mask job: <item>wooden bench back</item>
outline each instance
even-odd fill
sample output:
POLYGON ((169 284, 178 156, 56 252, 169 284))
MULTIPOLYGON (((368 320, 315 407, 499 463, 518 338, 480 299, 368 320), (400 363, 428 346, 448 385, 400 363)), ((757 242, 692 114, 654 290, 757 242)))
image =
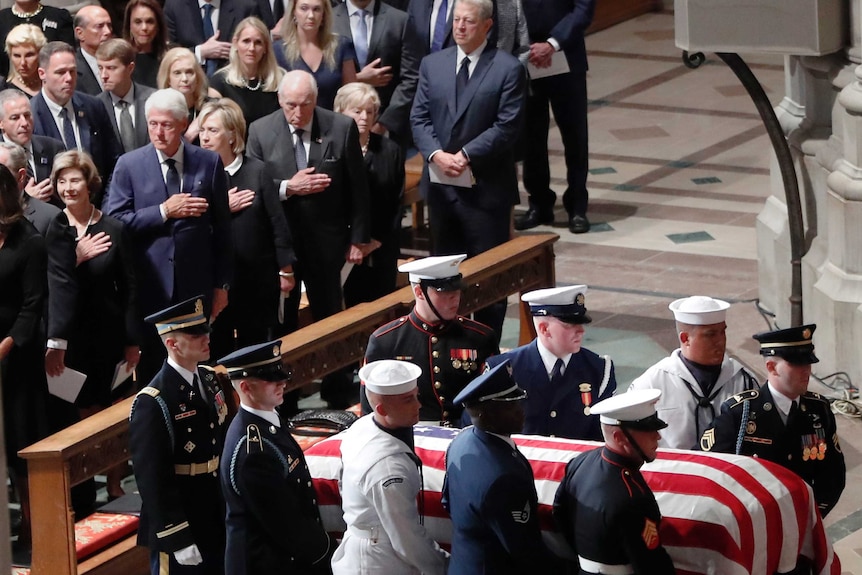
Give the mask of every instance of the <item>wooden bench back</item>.
MULTIPOLYGON (((19 452, 28 463, 33 531, 32 575, 71 575, 79 573, 75 550, 74 519, 70 497, 71 487, 120 463, 128 461, 128 418, 133 398, 129 398, 19 452)), ((361 304, 310 325, 282 338, 283 359, 293 372, 290 388, 296 388, 361 360, 370 334, 379 326, 408 312, 413 302, 412 289, 408 286, 373 302, 361 304)), ((559 238, 553 234, 534 234, 519 237, 464 262, 461 267, 467 287, 462 299, 461 312, 467 314, 516 293, 555 285, 553 243, 559 238)), ((85 571, 91 573, 116 573, 120 575, 136 575, 128 566, 139 564, 142 551, 127 540, 123 544, 124 552, 105 550, 104 554, 113 554, 111 566, 85 571)), ((531 322, 521 306, 521 343, 525 343, 535 336, 531 322)), ((105 565, 99 557, 86 560, 89 565, 105 565)), ((85 573, 83 562, 79 572, 85 573)))

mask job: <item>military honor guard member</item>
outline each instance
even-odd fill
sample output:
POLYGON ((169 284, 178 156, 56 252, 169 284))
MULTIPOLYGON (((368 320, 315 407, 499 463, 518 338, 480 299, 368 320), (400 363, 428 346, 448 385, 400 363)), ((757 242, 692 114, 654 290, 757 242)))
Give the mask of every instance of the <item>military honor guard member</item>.
POLYGON ((753 336, 760 344, 767 371, 767 382, 758 389, 738 393, 722 405, 720 414, 702 436, 700 446, 703 450, 754 456, 774 462, 796 473, 812 487, 821 515, 825 517, 838 501, 845 485, 846 467, 837 432, 835 418, 826 399, 807 390, 812 364, 817 362, 812 338, 816 324, 802 326, 757 334, 753 336))
POLYGON ((343 469, 340 484, 344 517, 347 529, 341 544, 332 558, 333 575, 352 575, 358 573, 381 575, 445 575, 449 555, 426 532, 417 505, 417 497, 422 489, 421 461, 414 451, 413 425, 419 421, 419 406, 416 381, 423 370, 410 362, 394 360, 379 360, 366 365, 358 371, 374 413, 358 419, 343 435, 341 450, 343 469))
POLYGON ((617 387, 612 359, 608 356, 600 356, 582 346, 586 324, 592 322, 585 306, 586 284, 530 291, 520 298, 528 303, 538 337, 529 344, 489 359, 487 365, 492 366, 506 360, 511 360, 514 378, 529 393, 524 405, 526 416, 523 433, 575 439, 602 441, 600 422, 589 414, 592 405, 613 395, 617 387))
POLYGON ((240 398, 240 407, 228 430, 221 463, 221 482, 227 506, 227 545, 225 555, 225 575, 257 575, 287 573, 322 575, 330 573, 330 559, 335 547, 323 527, 318 510, 315 490, 301 449, 290 433, 288 423, 281 419, 276 409, 283 402, 284 392, 289 375, 284 369, 281 358, 281 342, 277 340, 242 348, 220 359, 219 363, 226 368, 233 386, 240 398))
POLYGON ((441 501, 452 517, 452 553, 448 574, 453 575, 559 573, 562 565, 543 543, 538 514, 538 500, 531 464, 519 451, 510 436, 521 431, 524 421, 523 399, 528 395, 512 378, 510 362, 505 361, 479 376, 455 398, 455 402, 464 404, 474 423, 473 427, 466 428, 452 441, 446 455, 446 474, 441 501))
POLYGON ((694 449, 702 434, 716 416, 723 402, 735 394, 758 387, 757 378, 740 363, 726 354, 726 312, 731 304, 706 296, 692 296, 676 300, 669 305, 675 319, 680 347, 649 368, 630 385, 629 390, 654 388, 663 391, 658 404, 658 413, 669 423, 658 445, 668 448, 694 449))
POLYGON ((555 497, 554 517, 562 533, 578 555, 579 575, 590 575, 603 573, 645 575, 673 575, 675 570, 670 557, 661 544, 659 533, 661 515, 654 495, 640 472, 641 465, 655 460, 661 430, 668 426, 656 414, 656 403, 662 394, 660 390, 649 389, 630 392, 609 398, 593 406, 591 414, 599 416, 606 446, 582 454, 569 462, 555 497))
POLYGON ((224 505, 218 478, 218 469, 224 434, 223 427, 228 411, 224 393, 211 370, 198 369, 198 363, 209 359, 209 325, 204 312, 204 302, 202 294, 144 318, 147 322, 155 325, 169 356, 150 384, 138 393, 131 408, 129 441, 135 477, 142 500, 138 544, 151 549, 151 575, 176 574, 212 575, 224 573, 224 505))
MULTIPOLYGON (((458 314, 463 286, 459 266, 467 255, 458 255, 429 257, 400 265, 399 271, 408 273, 416 304, 410 314, 399 318, 377 329, 370 337, 365 354, 366 363, 381 359, 393 359, 409 361, 423 369, 418 381, 420 407, 420 420, 437 425, 459 425, 463 409, 454 399, 480 372, 487 358, 498 353, 497 336, 490 327, 458 314)), ((362 390, 363 415, 371 412, 362 390)))

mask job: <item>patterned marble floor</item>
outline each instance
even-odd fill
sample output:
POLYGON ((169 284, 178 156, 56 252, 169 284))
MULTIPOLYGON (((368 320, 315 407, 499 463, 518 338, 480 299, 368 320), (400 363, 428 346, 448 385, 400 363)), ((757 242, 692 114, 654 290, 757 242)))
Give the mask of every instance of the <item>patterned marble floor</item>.
MULTIPOLYGON (((773 160, 768 138, 752 103, 731 71, 712 54, 699 70, 686 69, 674 44, 673 15, 669 12, 646 15, 587 37, 589 58, 590 204, 588 215, 594 227, 590 234, 572 235, 566 229, 564 209, 557 205, 557 224, 536 229, 560 234, 556 250, 558 283, 588 283, 587 305, 595 321, 588 331, 587 347, 613 356, 620 381, 624 385, 676 346, 672 316, 666 307, 673 299, 697 293, 720 297, 732 303, 729 314, 728 350, 763 377, 764 371, 752 334, 769 327, 756 305, 758 279, 755 220, 769 194, 769 165, 773 160)), ((838 505, 825 521, 846 574, 862 574, 862 468, 860 420, 837 416, 848 469, 848 485, 838 505)), ((775 105, 784 92, 783 58, 753 56, 745 58, 775 105)), ((565 187, 562 148, 558 133, 551 133, 552 187, 560 194, 565 187)), ((814 381, 810 389, 829 394, 833 391, 814 381)), ((527 209, 525 193, 517 211, 527 209)), ((514 343, 514 334, 507 333, 504 343, 514 343)))

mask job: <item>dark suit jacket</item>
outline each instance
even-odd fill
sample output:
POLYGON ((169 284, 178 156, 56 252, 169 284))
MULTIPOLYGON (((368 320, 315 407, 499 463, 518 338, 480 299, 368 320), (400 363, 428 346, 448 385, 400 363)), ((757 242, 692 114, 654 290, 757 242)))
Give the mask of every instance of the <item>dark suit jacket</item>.
POLYGON ((311 478, 301 449, 284 425, 276 427, 266 420, 240 407, 229 428, 221 461, 221 481, 227 507, 227 543, 225 554, 226 571, 232 575, 249 575, 282 573, 327 574, 331 572, 329 560, 336 546, 322 527, 311 478))
MULTIPOLYGON (((53 165, 54 157, 61 152, 66 151, 62 141, 50 137, 33 134, 31 142, 36 173, 35 172, 36 181, 40 182, 50 177, 53 165)), ((54 196, 59 203, 60 201, 54 191, 54 196)))
MULTIPOLYGON (((90 154, 102 180, 102 192, 92 199, 95 206, 100 206, 103 196, 107 193, 115 163, 123 148, 111 129, 110 120, 101 103, 95 97, 75 91, 71 100, 75 112, 80 134, 82 148, 90 154)), ((31 99, 31 105, 34 121, 34 134, 46 136, 62 142, 62 136, 41 92, 31 99)))
POLYGON ((150 314, 176 302, 202 294, 209 300, 213 290, 231 282, 233 263, 226 177, 222 163, 217 154, 185 143, 184 152, 182 192, 208 199, 209 209, 201 217, 163 220, 158 206, 167 199, 167 192, 156 150, 151 144, 123 155, 117 163, 115 181, 105 203, 105 211, 123 222, 132 237, 136 257, 141 315, 150 314))
POLYGON ((527 24, 530 43, 545 42, 552 36, 560 45, 561 49, 565 52, 571 71, 584 72, 588 69, 584 38, 584 34, 592 21, 595 8, 595 0, 522 0, 524 12, 527 24))
POLYGON ((512 362, 513 377, 528 393, 528 397, 523 403, 526 415, 523 433, 586 440, 602 441, 601 427, 598 418, 585 413, 585 408, 612 396, 616 389, 615 373, 611 362, 607 385, 602 389, 607 360, 582 347, 579 353, 572 355, 564 372, 561 385, 551 384, 535 340, 528 344, 488 359, 487 365, 492 367, 508 359, 512 362), (583 393, 580 387, 585 384, 591 388, 583 393))
MULTIPOLYGON (((408 5, 405 9, 410 17, 410 24, 422 50, 422 56, 430 54, 431 40, 431 18, 434 0, 410 0, 408 5)), ((452 35, 452 17, 454 0, 449 0, 449 13, 446 25, 446 35, 442 47, 444 49, 455 45, 452 35)), ((493 2, 493 8, 492 17, 494 24, 488 34, 488 46, 497 46, 497 32, 496 28, 497 16, 497 4, 493 2)))
POLYGON ((283 16, 285 0, 276 0, 276 12, 274 13, 269 0, 255 0, 255 7, 258 17, 266 24, 267 28, 271 30, 282 16, 283 16))
MULTIPOLYGON (((202 11, 199 6, 197 0, 166 0, 164 7, 164 12, 169 41, 192 50, 207 40, 203 33, 202 11)), ((249 0, 221 0, 219 12, 217 30, 219 34, 218 41, 231 42, 234 29, 241 20, 249 16, 259 16, 256 6, 249 0)), ((219 60, 219 67, 226 65, 228 60, 219 60)))
POLYGON ((475 427, 464 429, 452 442, 446 453, 446 476, 443 487, 442 504, 450 513, 452 521, 452 554, 448 571, 449 575, 471 575, 479 573, 510 574, 543 573, 560 573, 554 569, 554 559, 542 540, 538 511, 538 500, 532 469, 528 460, 504 440, 475 427))
POLYGON ((47 234, 48 228, 51 222, 56 216, 60 212, 59 208, 53 205, 32 197, 24 193, 22 200, 23 200, 24 216, 28 219, 44 238, 47 234))
POLYGON ((137 543, 156 551, 171 553, 192 544, 197 544, 210 570, 202 569, 204 573, 223 573, 224 547, 224 506, 218 478, 215 473, 204 473, 193 476, 175 474, 174 465, 202 464, 222 454, 226 408, 219 410, 219 404, 225 405, 224 392, 217 382, 203 377, 209 397, 203 398, 198 390, 189 385, 175 369, 166 363, 145 389, 139 392, 131 408, 129 430, 129 445, 137 483, 142 501, 137 543))
POLYGON ((514 203, 517 196, 517 177, 515 168, 514 149, 522 124, 526 85, 524 68, 515 57, 491 47, 490 41, 479 59, 464 92, 456 106, 456 46, 427 56, 421 63, 419 83, 411 114, 414 142, 426 161, 434 151, 441 150, 454 154, 463 149, 467 154, 476 183, 472 189, 430 184, 427 164, 424 170, 420 186, 426 198, 430 189, 434 188, 453 200, 457 197, 462 201, 482 209, 493 209, 514 203))
POLYGON ((78 47, 75 52, 77 68, 77 76, 76 91, 82 92, 94 96, 98 95, 103 90, 100 84, 82 53, 82 48, 78 47))
MULTIPOLYGON (((348 243, 366 243, 369 239, 369 195, 356 125, 351 118, 317 107, 314 112, 308 166, 315 168, 317 173, 327 173, 332 179, 330 186, 322 192, 305 196, 290 196, 284 204, 295 242, 324 249, 324 245, 344 251, 348 243)), ((252 123, 249 131, 248 154, 266 163, 277 189, 282 180, 287 180, 297 173, 292 134, 283 113, 280 109, 252 123)))
MULTIPOLYGON (((380 66, 391 66, 393 77, 389 84, 376 89, 381 101, 380 115, 378 121, 390 131, 390 137, 402 144, 409 143, 410 137, 409 112, 416 90, 419 66, 423 51, 418 39, 408 24, 408 14, 378 1, 375 4, 371 37, 369 41, 367 63, 380 58, 380 66)), ((333 9, 333 31, 353 41, 350 25, 350 20, 346 3, 341 3, 333 9)))
MULTIPOLYGON (((155 89, 140 84, 134 83, 134 93, 135 115, 134 119, 135 131, 136 149, 147 145, 149 141, 145 111, 145 104, 148 97, 154 93, 155 89)), ((104 91, 98 94, 97 98, 102 102, 109 117, 116 139, 122 144, 112 98, 108 92, 104 91)), ((123 150, 129 152, 133 150, 123 150)))

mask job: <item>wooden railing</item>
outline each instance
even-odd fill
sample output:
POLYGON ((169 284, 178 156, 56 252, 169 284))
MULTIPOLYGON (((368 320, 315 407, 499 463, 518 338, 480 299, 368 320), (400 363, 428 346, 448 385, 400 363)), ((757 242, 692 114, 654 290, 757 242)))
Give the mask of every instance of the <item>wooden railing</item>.
MULTIPOLYGON (((33 532, 32 575, 72 575, 78 573, 101 575, 142 575, 148 572, 148 550, 135 546, 135 535, 128 537, 77 564, 70 488, 120 463, 128 461, 128 417, 132 401, 131 397, 21 451, 28 464, 33 532)), ((308 326, 282 338, 283 359, 293 372, 290 388, 296 388, 362 359, 369 336, 378 326, 410 311, 413 299, 411 288, 406 287, 374 302, 361 304, 308 326)), ((462 313, 469 313, 515 293, 555 285, 553 244, 559 237, 553 234, 532 234, 522 236, 464 262, 461 267, 467 287, 462 300, 462 313)), ((522 308, 521 341, 526 342, 533 338, 532 324, 522 308)))

